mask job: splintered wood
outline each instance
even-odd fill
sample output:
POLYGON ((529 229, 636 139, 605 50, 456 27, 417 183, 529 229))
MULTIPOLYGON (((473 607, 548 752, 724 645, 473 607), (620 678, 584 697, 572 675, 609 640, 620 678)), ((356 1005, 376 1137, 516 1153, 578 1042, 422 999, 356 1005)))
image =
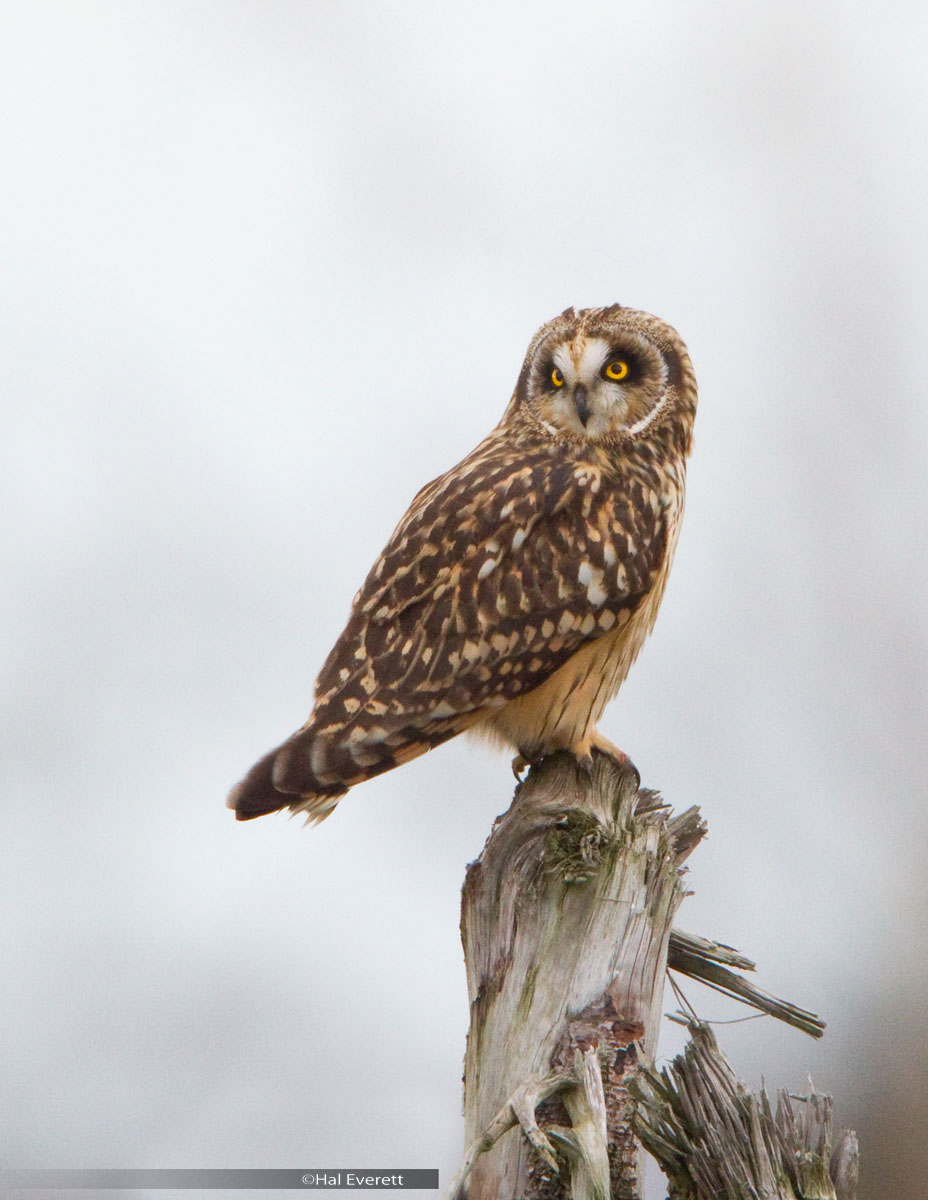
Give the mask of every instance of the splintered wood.
POLYGON ((743 1197, 760 1197, 766 1200, 856 1200, 859 1154, 856 1135, 847 1129, 834 1140, 832 1098, 812 1091, 806 1098, 780 1090, 775 1109, 764 1090, 754 1095, 738 1081, 707 1025, 693 1021, 688 1025, 691 1039, 682 1055, 661 1071, 643 1064, 631 1086, 638 1103, 634 1123, 644 1146, 655 1156, 669 1180, 669 1195, 676 1200, 739 1200, 743 1197))

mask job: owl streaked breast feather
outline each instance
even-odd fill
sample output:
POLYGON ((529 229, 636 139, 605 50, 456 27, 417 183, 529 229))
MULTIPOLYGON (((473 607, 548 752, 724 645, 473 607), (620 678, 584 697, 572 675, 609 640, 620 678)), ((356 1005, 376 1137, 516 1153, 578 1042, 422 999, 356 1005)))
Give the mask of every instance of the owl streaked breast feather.
POLYGON ((695 404, 695 384, 686 351, 675 332, 654 317, 615 307, 566 313, 541 328, 530 347, 514 397, 498 427, 467 458, 419 492, 354 600, 349 621, 318 676, 314 710, 303 728, 254 766, 228 799, 241 820, 286 807, 322 820, 351 786, 396 766, 469 728, 510 744, 529 761, 562 747, 584 756, 599 742, 594 723, 618 688, 656 616, 682 514, 684 466, 695 404), (597 391, 593 371, 612 381, 608 364, 622 363, 631 382, 619 393, 617 380, 597 391), (542 358, 541 401, 534 402, 539 354, 542 358), (559 394, 576 373, 569 403, 559 394), (598 420, 604 430, 586 433, 598 420))

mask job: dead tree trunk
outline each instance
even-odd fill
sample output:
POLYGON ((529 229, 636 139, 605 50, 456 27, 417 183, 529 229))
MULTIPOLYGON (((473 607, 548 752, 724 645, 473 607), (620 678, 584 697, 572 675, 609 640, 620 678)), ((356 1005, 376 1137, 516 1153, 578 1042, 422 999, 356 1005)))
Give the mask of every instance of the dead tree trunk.
POLYGON ((729 948, 671 930, 684 890, 682 865, 706 831, 696 808, 673 818, 657 794, 641 788, 634 769, 597 754, 592 772, 586 774, 569 755, 558 755, 531 771, 507 813, 498 819, 479 860, 469 866, 462 898, 462 929, 472 1018, 465 1061, 465 1161, 447 1193, 454 1200, 639 1200, 641 1193, 635 1102, 630 1086, 639 1063, 650 1064, 655 1051, 667 964, 818 1036, 823 1028, 817 1018, 760 991, 729 968, 751 969, 754 964, 729 948))
POLYGON ((469 1200, 565 1196, 556 1150, 570 1165, 572 1196, 603 1200, 638 1196, 637 1144, 630 1126, 627 1082, 641 1049, 652 1055, 660 1017, 668 945, 674 916, 684 893, 679 867, 704 832, 695 809, 671 822, 654 793, 639 791, 637 776, 597 754, 592 775, 586 775, 569 755, 547 760, 518 790, 516 802, 497 823, 480 859, 468 869, 462 901, 462 928, 471 1007, 471 1024, 465 1064, 465 1139, 470 1148, 493 1136, 501 1108, 518 1117, 524 1137, 515 1129, 475 1157, 468 1179, 469 1200))

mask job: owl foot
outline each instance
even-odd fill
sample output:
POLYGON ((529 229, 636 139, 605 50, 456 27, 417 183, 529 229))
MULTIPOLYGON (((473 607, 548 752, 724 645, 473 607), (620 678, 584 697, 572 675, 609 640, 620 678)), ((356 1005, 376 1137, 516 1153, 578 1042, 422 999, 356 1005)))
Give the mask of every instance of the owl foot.
MULTIPOLYGON (((635 775, 638 788, 641 783, 641 777, 635 765, 625 752, 596 731, 593 739, 592 750, 600 753, 611 760, 618 767, 623 770, 631 770, 635 775)), ((590 764, 593 759, 590 755, 590 764)))
POLYGON ((547 755, 543 753, 536 753, 531 757, 520 751, 512 760, 511 765, 514 776, 520 783, 523 782, 523 773, 528 769, 539 766, 544 760, 547 755))
POLYGON ((511 764, 511 769, 516 780, 521 784, 523 773, 532 766, 532 762, 520 753, 513 757, 511 764))

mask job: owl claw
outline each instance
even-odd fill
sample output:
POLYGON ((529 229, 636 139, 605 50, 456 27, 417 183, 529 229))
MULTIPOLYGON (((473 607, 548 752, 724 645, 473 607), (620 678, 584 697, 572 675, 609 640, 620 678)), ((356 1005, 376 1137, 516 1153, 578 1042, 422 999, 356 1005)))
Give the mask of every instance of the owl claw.
POLYGON ((520 784, 522 781, 522 775, 527 769, 531 767, 532 763, 519 752, 512 760, 511 766, 514 777, 520 784))
POLYGON ((591 755, 577 761, 587 771, 586 761, 591 761, 592 753, 599 753, 606 757, 622 770, 631 770, 636 778, 638 788, 641 784, 641 777, 635 765, 626 753, 613 743, 604 737, 597 731, 593 740, 591 755))
POLYGON ((608 748, 601 746, 596 747, 597 750, 623 770, 629 770, 634 774, 636 781, 636 788, 640 788, 641 784, 641 778, 640 773, 637 768, 628 755, 609 744, 608 748))

